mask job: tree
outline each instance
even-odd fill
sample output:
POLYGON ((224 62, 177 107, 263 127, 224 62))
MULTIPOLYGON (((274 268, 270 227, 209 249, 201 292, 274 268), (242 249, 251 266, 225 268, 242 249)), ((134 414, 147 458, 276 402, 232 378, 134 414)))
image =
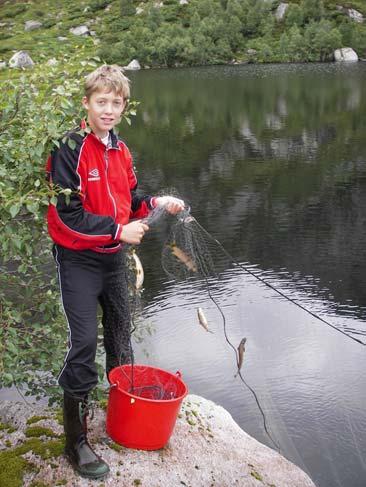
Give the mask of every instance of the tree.
POLYGON ((310 61, 325 61, 332 58, 334 50, 342 46, 342 36, 338 29, 333 27, 332 23, 323 19, 319 22, 312 22, 306 27, 304 35, 308 49, 310 61))
POLYGON ((292 27, 290 26, 296 25, 300 27, 303 25, 304 21, 304 12, 300 5, 296 4, 290 4, 287 10, 285 19, 285 23, 287 27, 292 27))
POLYGON ((303 0, 301 6, 302 4, 302 9, 304 13, 304 19, 307 23, 308 22, 312 20, 320 20, 324 15, 324 7, 323 0, 303 0))
POLYGON ((120 0, 120 11, 122 16, 130 16, 135 15, 136 11, 133 1, 134 0, 120 0))

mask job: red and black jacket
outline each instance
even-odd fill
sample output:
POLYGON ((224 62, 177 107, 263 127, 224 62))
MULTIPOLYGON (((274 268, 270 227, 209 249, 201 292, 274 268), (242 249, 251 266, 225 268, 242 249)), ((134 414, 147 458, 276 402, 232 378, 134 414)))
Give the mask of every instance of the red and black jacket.
POLYGON ((111 131, 110 138, 111 143, 108 147, 87 128, 78 128, 68 133, 60 144, 49 156, 46 169, 50 183, 56 188, 71 189, 69 197, 63 194, 57 195, 57 205, 49 204, 47 217, 49 234, 55 243, 67 248, 75 250, 91 249, 98 252, 115 252, 121 247, 120 239, 122 227, 132 218, 144 218, 153 207, 153 198, 149 196, 141 196, 136 193, 137 181, 133 168, 131 155, 126 145, 111 131))

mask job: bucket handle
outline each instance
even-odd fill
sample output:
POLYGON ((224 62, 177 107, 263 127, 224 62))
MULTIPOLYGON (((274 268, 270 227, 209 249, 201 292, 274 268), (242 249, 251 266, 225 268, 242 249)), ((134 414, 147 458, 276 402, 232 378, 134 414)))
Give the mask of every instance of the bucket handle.
POLYGON ((181 379, 182 375, 180 371, 176 371, 175 375, 180 379, 181 379))
POLYGON ((115 383, 110 384, 109 388, 110 390, 118 386, 119 386, 119 384, 117 380, 115 383))

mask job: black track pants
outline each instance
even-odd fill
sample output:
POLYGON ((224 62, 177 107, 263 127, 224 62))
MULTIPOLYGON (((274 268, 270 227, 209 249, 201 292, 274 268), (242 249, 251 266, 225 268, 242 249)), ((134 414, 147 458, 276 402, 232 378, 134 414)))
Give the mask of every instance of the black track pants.
POLYGON ((62 302, 69 329, 69 347, 64 364, 58 378, 59 383, 64 390, 71 395, 83 397, 94 388, 98 380, 95 358, 97 345, 97 310, 99 302, 103 312, 102 322, 103 326, 107 374, 114 367, 122 363, 131 362, 130 337, 130 328, 131 324, 128 300, 127 273, 124 250, 120 250, 116 253, 97 253, 91 250, 73 251, 55 244, 54 249, 54 256, 57 264, 62 302))

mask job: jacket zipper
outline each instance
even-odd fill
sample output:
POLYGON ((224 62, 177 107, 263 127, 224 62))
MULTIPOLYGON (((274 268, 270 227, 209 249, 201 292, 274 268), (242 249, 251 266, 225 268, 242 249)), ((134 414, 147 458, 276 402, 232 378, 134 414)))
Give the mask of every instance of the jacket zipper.
POLYGON ((116 204, 111 192, 109 185, 108 174, 109 161, 108 156, 108 148, 106 148, 104 152, 104 156, 106 169, 105 172, 106 172, 106 176, 107 186, 108 192, 112 200, 114 209, 114 215, 115 219, 117 217, 117 213, 116 204))

